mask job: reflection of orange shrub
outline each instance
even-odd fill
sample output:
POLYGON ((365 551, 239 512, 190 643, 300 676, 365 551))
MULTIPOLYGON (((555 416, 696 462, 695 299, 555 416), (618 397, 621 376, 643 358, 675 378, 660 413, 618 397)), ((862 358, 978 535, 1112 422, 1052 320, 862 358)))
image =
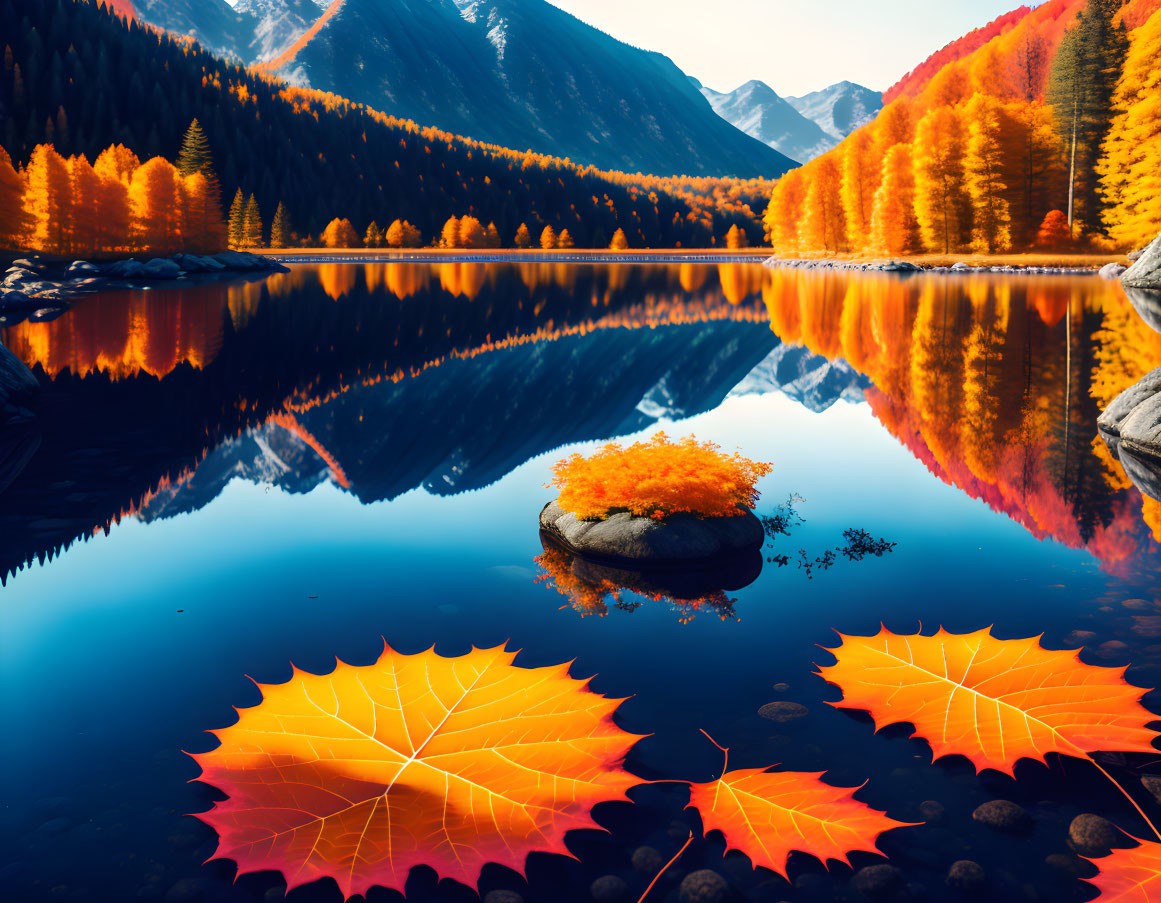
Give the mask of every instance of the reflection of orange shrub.
POLYGON ((754 483, 771 470, 771 465, 753 461, 738 454, 728 456, 712 443, 698 443, 692 436, 673 442, 660 431, 649 440, 624 448, 612 442, 587 459, 575 454, 554 465, 552 487, 562 490, 557 503, 583 520, 600 519, 619 511, 660 519, 674 512, 690 512, 703 517, 732 516, 740 513, 738 506, 754 507, 759 496, 754 483))
POLYGON ((715 614, 722 620, 739 620, 734 610, 735 599, 728 596, 724 590, 715 590, 693 598, 678 598, 659 591, 647 591, 643 588, 624 585, 606 577, 598 576, 582 577, 573 570, 573 555, 560 549, 549 547, 535 560, 542 572, 535 582, 546 584, 569 600, 567 607, 571 607, 583 617, 590 615, 605 617, 608 613, 608 599, 618 609, 628 612, 634 611, 642 603, 624 599, 623 592, 629 592, 655 602, 665 602, 676 613, 679 623, 686 624, 693 620, 698 612, 708 611, 715 614))

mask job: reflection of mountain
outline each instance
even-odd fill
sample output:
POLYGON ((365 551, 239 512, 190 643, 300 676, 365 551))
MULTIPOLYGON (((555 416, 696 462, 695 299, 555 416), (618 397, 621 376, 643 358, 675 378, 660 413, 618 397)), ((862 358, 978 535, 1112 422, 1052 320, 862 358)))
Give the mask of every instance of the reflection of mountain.
MULTIPOLYGON (((639 400, 684 370, 702 374, 702 379, 682 387, 677 416, 689 416, 715 407, 744 373, 764 357, 776 340, 767 330, 746 323, 723 321, 699 327, 669 326, 640 332, 616 330, 499 350, 464 360, 451 360, 412 379, 356 387, 297 416, 297 423, 333 457, 335 468, 328 468, 283 426, 272 423, 215 449, 198 468, 197 479, 211 473, 219 490, 233 476, 277 484, 292 491, 313 488, 320 477, 339 470, 361 502, 391 499, 420 485, 434 494, 448 495, 489 485, 530 458, 568 443, 614 437, 642 429, 655 419, 638 411, 639 400)), ((165 506, 166 514, 206 503, 203 490, 192 483, 165 506)), ((154 514, 152 503, 143 512, 154 514)))
POLYGON ((841 359, 830 360, 820 355, 815 355, 802 345, 779 345, 733 390, 732 394, 759 394, 776 389, 814 412, 824 411, 840 400, 855 402, 864 400, 865 390, 871 386, 870 379, 854 370, 851 366, 841 359))
MULTIPOLYGON (((680 365, 702 374, 679 393, 682 410, 698 411, 715 404, 774 343, 760 305, 726 302, 715 266, 701 266, 697 290, 684 290, 678 267, 450 264, 301 268, 262 283, 193 287, 177 292, 122 292, 87 299, 52 323, 23 323, 5 330, 3 339, 46 382, 37 411, 43 442, 0 504, 0 576, 37 555, 50 555, 130 514, 157 517, 205 504, 235 472, 304 490, 326 477, 368 499, 390 497, 426 481, 434 491, 453 492, 487 484, 530 456, 575 439, 610 436, 650 422, 636 407, 645 395, 680 365)), ((746 296, 733 269, 722 270, 732 298, 746 296)))

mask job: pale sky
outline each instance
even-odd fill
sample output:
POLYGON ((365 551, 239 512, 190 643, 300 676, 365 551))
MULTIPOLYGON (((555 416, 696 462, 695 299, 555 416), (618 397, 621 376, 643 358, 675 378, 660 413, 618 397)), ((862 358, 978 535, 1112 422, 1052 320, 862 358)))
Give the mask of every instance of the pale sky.
POLYGON ((967 32, 1024 3, 1039 5, 1028 0, 696 0, 550 0, 553 4, 622 41, 669 56, 681 69, 717 91, 730 91, 751 79, 766 81, 778 94, 798 96, 845 79, 882 91, 933 52, 967 32))

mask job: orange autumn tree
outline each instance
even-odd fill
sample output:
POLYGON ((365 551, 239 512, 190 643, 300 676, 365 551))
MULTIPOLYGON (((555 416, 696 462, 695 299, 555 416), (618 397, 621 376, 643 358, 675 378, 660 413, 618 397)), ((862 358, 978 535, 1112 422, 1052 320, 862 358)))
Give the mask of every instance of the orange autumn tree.
POLYGON ((17 247, 24 243, 25 234, 31 220, 24 207, 25 184, 22 175, 15 170, 7 153, 0 146, 0 247, 17 247))
POLYGON ((927 112, 916 126, 914 162, 915 176, 915 212, 923 244, 930 251, 947 253, 964 247, 970 227, 970 201, 964 185, 964 146, 966 139, 962 117, 955 107, 937 107, 927 112))
POLYGON ((688 512, 703 517, 735 516, 756 505, 758 497, 756 482, 772 470, 771 464, 753 461, 738 453, 727 455, 711 442, 697 442, 692 436, 673 442, 662 432, 626 448, 610 442, 586 459, 577 453, 554 464, 551 486, 560 490, 558 504, 581 520, 602 519, 618 511, 660 519, 677 512, 688 512))
POLYGON ((354 228, 349 219, 334 218, 325 228, 321 237, 324 246, 328 248, 352 248, 358 246, 359 240, 354 228))
POLYGON ((136 246, 153 254, 173 254, 182 249, 182 218, 183 200, 180 177, 174 165, 162 157, 153 157, 135 170, 130 180, 129 195, 133 220, 132 230, 136 246))
POLYGON ((28 235, 28 244, 32 249, 50 253, 65 254, 69 252, 69 231, 73 210, 69 169, 66 162, 51 145, 43 144, 35 148, 25 172, 26 189, 23 203, 25 214, 31 222, 28 235))
POLYGON ((972 234, 972 250, 981 253, 1003 252, 1011 249, 1011 217, 1007 195, 1008 187, 1003 178, 1003 136, 1005 124, 1000 104, 988 96, 976 93, 967 105, 966 114, 970 124, 964 164, 967 191, 972 203, 974 222, 972 234))
POLYGON ((902 254, 914 246, 916 227, 914 212, 914 178, 911 159, 912 151, 910 144, 898 143, 889 149, 883 162, 882 177, 874 198, 871 221, 870 247, 878 252, 890 254, 902 254))
POLYGON ((1104 155, 1098 167, 1107 206, 1104 212, 1104 223, 1111 239, 1124 247, 1138 247, 1152 240, 1161 228, 1161 63, 1161 8, 1130 35, 1130 47, 1113 100, 1115 114, 1103 149, 1104 155))

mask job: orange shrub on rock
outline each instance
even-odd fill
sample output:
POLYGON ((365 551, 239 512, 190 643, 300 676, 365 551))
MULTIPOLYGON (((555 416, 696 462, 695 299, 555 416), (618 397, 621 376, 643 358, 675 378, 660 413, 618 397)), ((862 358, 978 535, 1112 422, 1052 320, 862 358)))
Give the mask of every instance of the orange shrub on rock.
POLYGON ((616 443, 606 445, 588 458, 575 454, 554 464, 551 486, 562 490, 557 503, 583 520, 601 519, 621 511, 660 519, 677 512, 689 512, 702 517, 734 516, 741 513, 739 505, 753 509, 759 496, 755 486, 757 480, 771 471, 772 465, 751 460, 739 454, 727 455, 711 442, 698 443, 692 436, 674 442, 661 431, 648 440, 625 448, 616 443))

